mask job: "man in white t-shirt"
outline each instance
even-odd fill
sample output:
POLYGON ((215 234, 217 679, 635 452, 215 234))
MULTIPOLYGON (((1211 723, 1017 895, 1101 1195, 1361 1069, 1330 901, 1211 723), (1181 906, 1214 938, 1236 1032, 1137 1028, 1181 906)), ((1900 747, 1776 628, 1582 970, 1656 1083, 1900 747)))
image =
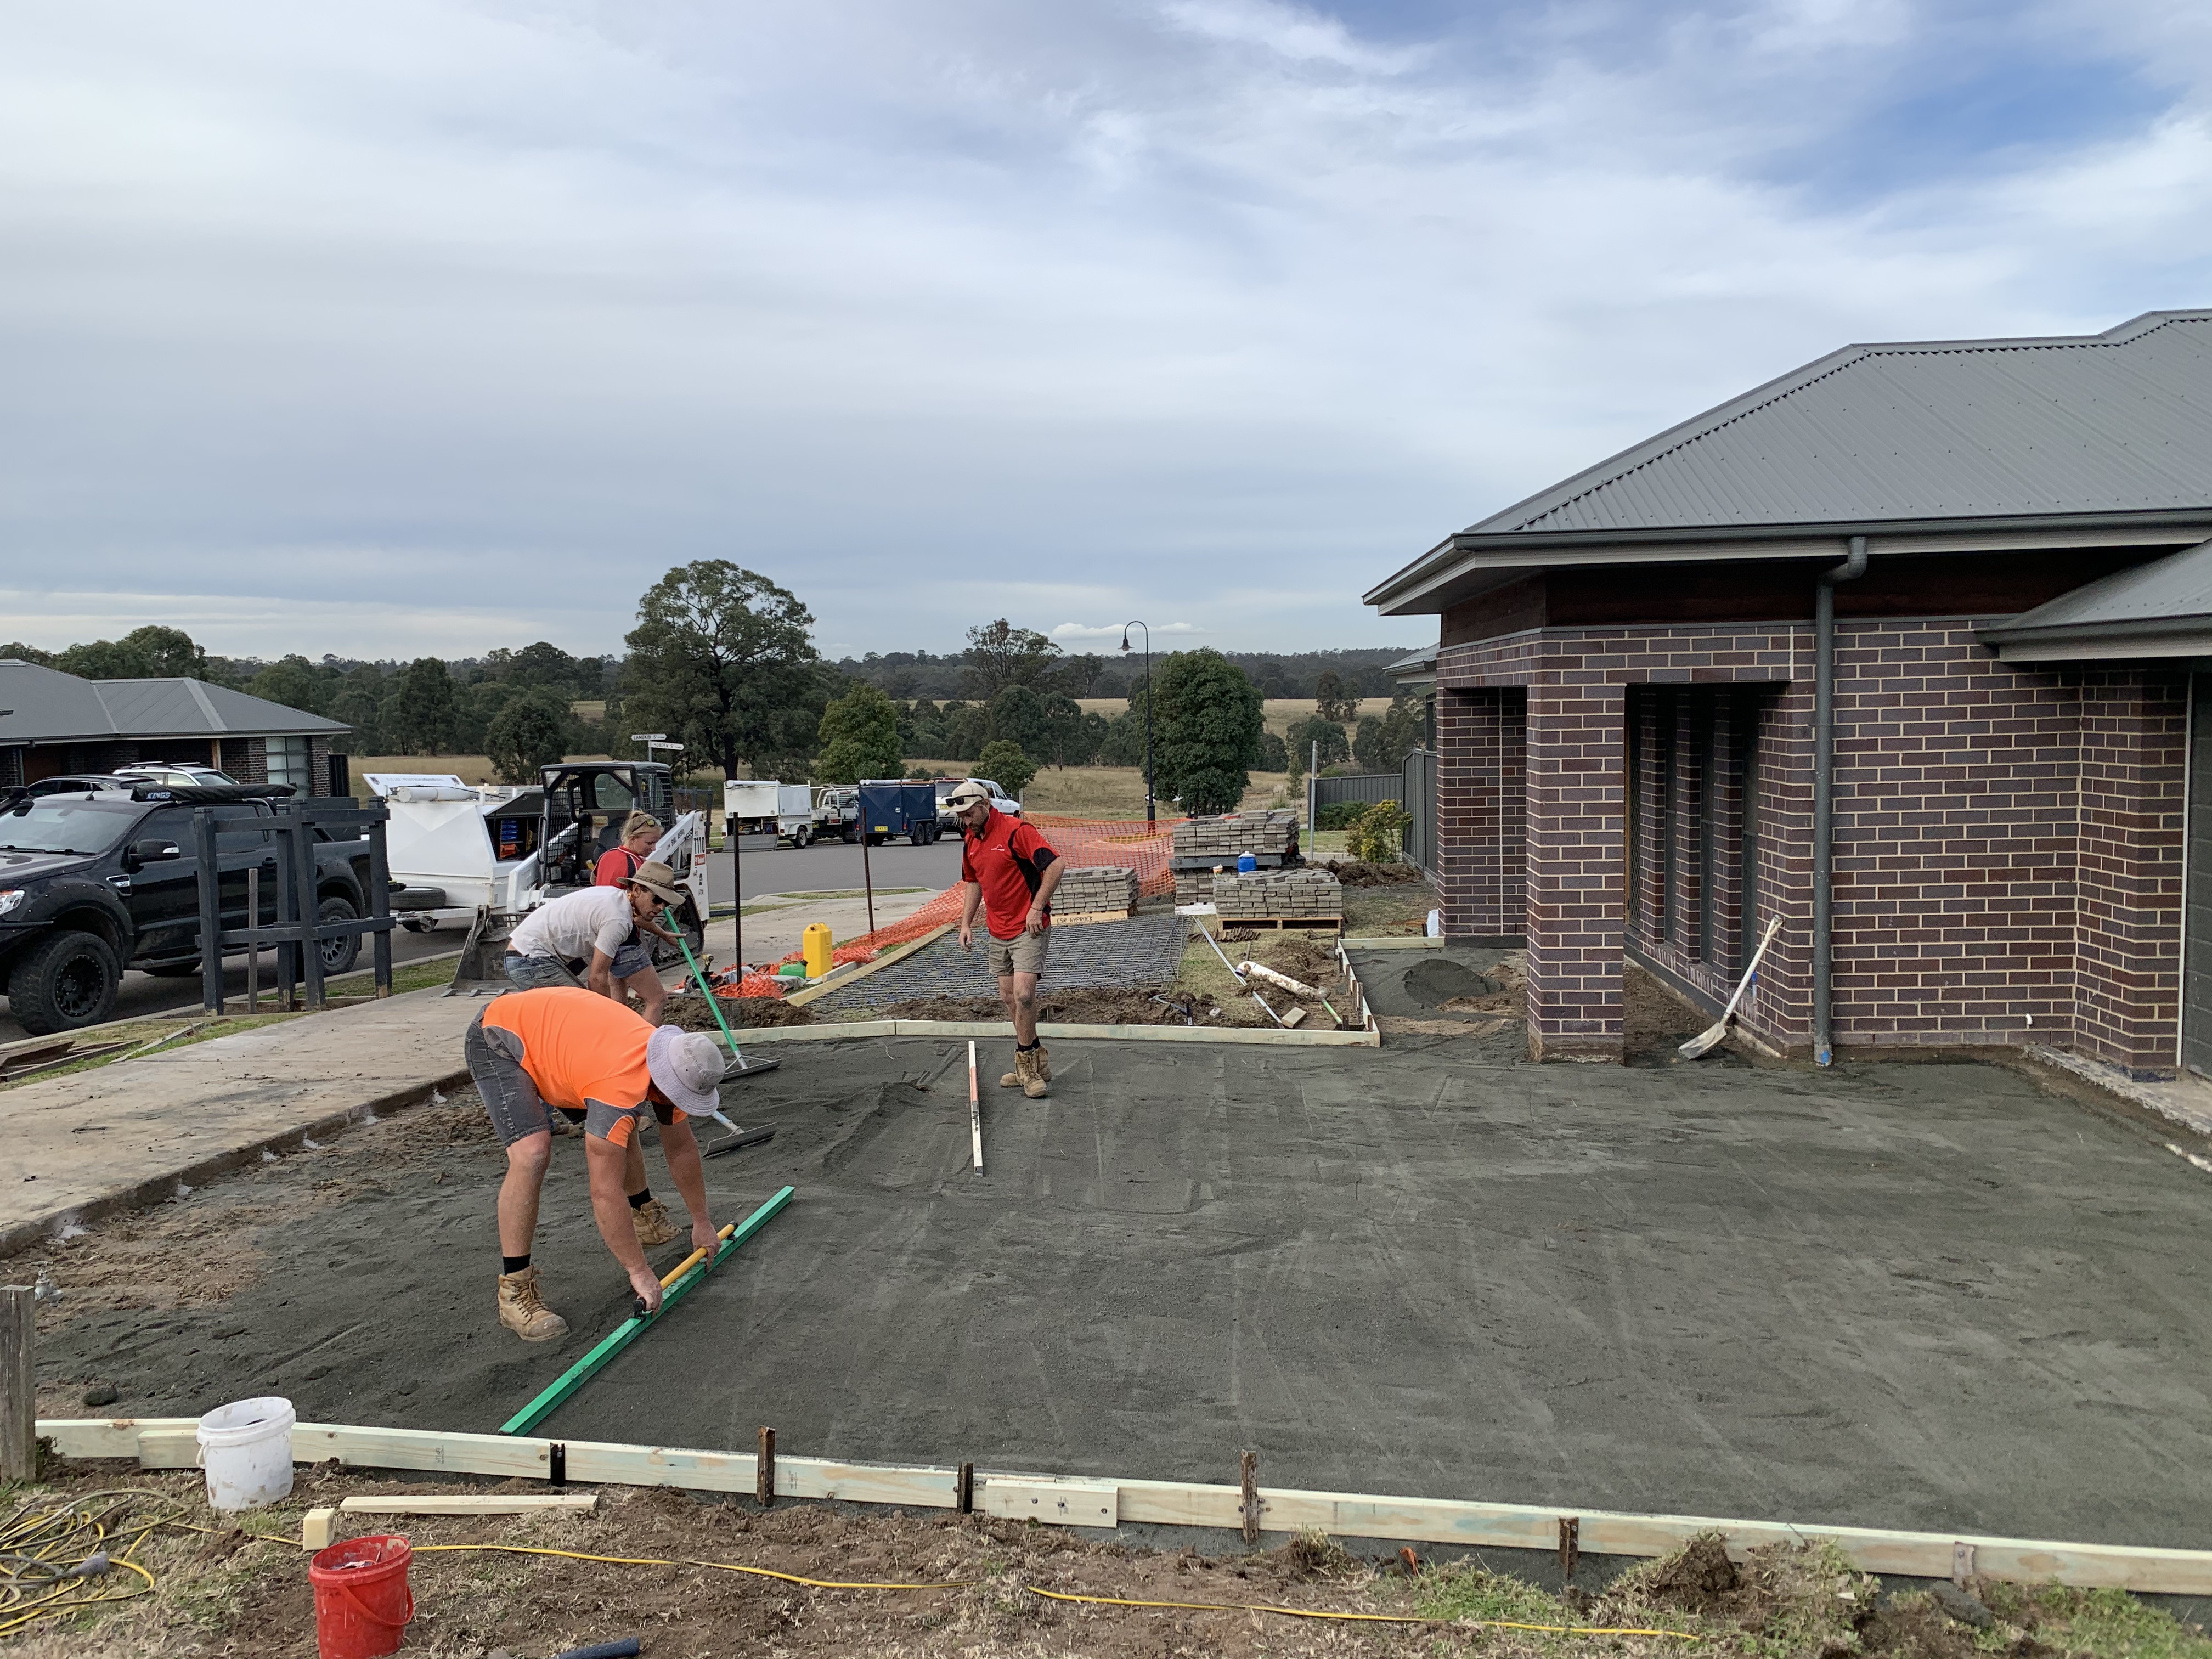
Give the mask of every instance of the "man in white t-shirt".
POLYGON ((638 933, 641 928, 672 943, 675 938, 659 924, 656 915, 662 905, 680 906, 684 897, 668 866, 648 860, 623 885, 581 889, 550 901, 529 912, 510 937, 504 964, 507 977, 520 989, 579 985, 620 1002, 634 992, 646 1021, 657 1026, 667 992, 638 933))

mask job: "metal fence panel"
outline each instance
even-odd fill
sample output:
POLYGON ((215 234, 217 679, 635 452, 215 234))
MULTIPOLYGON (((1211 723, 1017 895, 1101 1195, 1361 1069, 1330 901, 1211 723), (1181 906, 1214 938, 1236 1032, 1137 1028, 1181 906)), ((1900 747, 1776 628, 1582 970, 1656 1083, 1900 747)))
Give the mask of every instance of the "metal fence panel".
POLYGON ((1315 811, 1343 802, 1373 803, 1389 800, 1404 803, 1404 778, 1401 773, 1376 774, 1313 778, 1312 804, 1315 811))
POLYGON ((1436 755, 1418 749, 1408 756, 1404 764, 1402 799, 1411 820, 1407 831, 1406 843, 1408 857, 1419 867, 1433 876, 1437 872, 1437 838, 1436 755))

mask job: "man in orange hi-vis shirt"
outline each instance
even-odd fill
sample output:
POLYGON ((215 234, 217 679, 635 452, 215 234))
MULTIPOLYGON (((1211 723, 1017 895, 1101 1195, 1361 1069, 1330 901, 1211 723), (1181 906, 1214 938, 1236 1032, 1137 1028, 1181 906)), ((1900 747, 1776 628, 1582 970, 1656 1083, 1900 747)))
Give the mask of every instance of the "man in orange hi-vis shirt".
MULTIPOLYGON (((602 1237, 649 1311, 659 1309, 663 1292, 632 1221, 631 1156, 648 1115, 661 1127, 661 1146, 672 1177, 690 1215, 693 1248, 714 1249, 720 1244, 708 1210, 702 1158, 688 1120, 718 1111, 723 1054, 713 1039, 670 1025, 654 1026, 624 1005, 578 987, 552 987, 507 993, 489 1003, 470 1027, 464 1043, 466 1063, 509 1160, 497 1203, 502 1263, 497 1302, 500 1322, 527 1341, 552 1340, 567 1333, 567 1322, 546 1307, 530 1256, 544 1176, 550 1159, 552 1112, 583 1124, 592 1206, 602 1237)), ((644 1192, 641 1162, 635 1184, 644 1192)))

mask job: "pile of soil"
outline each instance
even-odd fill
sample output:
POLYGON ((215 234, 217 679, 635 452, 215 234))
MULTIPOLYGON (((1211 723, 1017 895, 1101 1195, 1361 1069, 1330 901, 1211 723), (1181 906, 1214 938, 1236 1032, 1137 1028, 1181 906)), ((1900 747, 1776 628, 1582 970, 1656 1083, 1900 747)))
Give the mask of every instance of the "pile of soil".
MULTIPOLYGON (((753 1029, 811 1024, 816 1021, 811 1006, 794 1006, 777 997, 716 998, 716 1005, 732 1029, 753 1029)), ((694 995, 672 997, 664 1007, 663 1020, 688 1030, 714 1034, 720 1030, 711 1009, 702 998, 694 995)))
POLYGON ((1425 880, 1425 874, 1416 865, 1398 863, 1382 864, 1353 860, 1333 861, 1326 866, 1344 887, 1363 887, 1404 884, 1425 880))
MULTIPOLYGON (((1715 1536, 1624 1574, 1595 1595, 1571 1588, 1559 1596, 1470 1561, 1437 1566, 1413 1550, 1369 1560, 1315 1533, 1267 1550, 1218 1556, 1095 1541, 1056 1527, 930 1510, 847 1510, 787 1499, 763 1511, 750 1499, 611 1486, 587 1515, 362 1518, 345 1532, 403 1531, 417 1548, 408 1571, 416 1613, 406 1644, 439 1659, 481 1659, 489 1651, 538 1656, 634 1634, 653 1656, 769 1651, 799 1659, 860 1653, 1014 1659, 1076 1652, 1106 1659, 1200 1653, 1237 1659, 1391 1659, 1479 1654, 1495 1659, 1649 1659, 1857 1653, 1968 1659, 1980 1652, 2055 1658, 2124 1625, 2140 1651, 2182 1652, 2189 1633, 2163 1613, 2082 1592, 1989 1583, 1890 1597, 1823 1545, 1768 1545, 1733 1565, 1715 1536), (1288 1619, 1258 1609, 1286 1607, 1407 1620, 1404 1624, 1288 1619), (1574 1633, 1620 1626, 1680 1632, 1674 1639, 1574 1633), (916 1587, 874 1590, 813 1589, 793 1578, 916 1587)), ((41 1509, 83 1508, 190 1523, 155 1528, 135 1554, 154 1576, 152 1593, 17 1638, 31 1659, 173 1659, 217 1653, 240 1659, 289 1659, 315 1650, 313 1596, 297 1539, 302 1511, 362 1495, 544 1489, 539 1482, 440 1481, 320 1464, 299 1470, 291 1498, 229 1527, 205 1510, 199 1474, 56 1460, 33 1498, 41 1509)))
MULTIPOLYGON (((1449 994, 1433 1004, 1440 1012, 1449 1013, 1489 1013, 1515 1016, 1523 1010, 1526 979, 1522 957, 1517 951, 1468 976, 1474 983, 1449 994)), ((1441 969, 1450 966, 1449 963, 1438 962, 1432 965, 1441 969)), ((1413 974, 1407 975, 1408 990, 1413 988, 1413 974)))

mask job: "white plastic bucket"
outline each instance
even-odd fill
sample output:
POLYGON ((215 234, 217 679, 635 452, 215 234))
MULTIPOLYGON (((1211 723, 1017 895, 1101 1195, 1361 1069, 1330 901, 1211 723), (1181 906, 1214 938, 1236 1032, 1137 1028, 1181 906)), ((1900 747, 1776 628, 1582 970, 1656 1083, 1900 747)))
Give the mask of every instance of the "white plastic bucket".
POLYGON ((288 1497, 293 1487, 292 1431, 296 1419, 291 1401, 274 1395, 228 1404, 200 1417, 197 1434, 210 1505, 219 1512, 234 1512, 269 1504, 288 1497))

